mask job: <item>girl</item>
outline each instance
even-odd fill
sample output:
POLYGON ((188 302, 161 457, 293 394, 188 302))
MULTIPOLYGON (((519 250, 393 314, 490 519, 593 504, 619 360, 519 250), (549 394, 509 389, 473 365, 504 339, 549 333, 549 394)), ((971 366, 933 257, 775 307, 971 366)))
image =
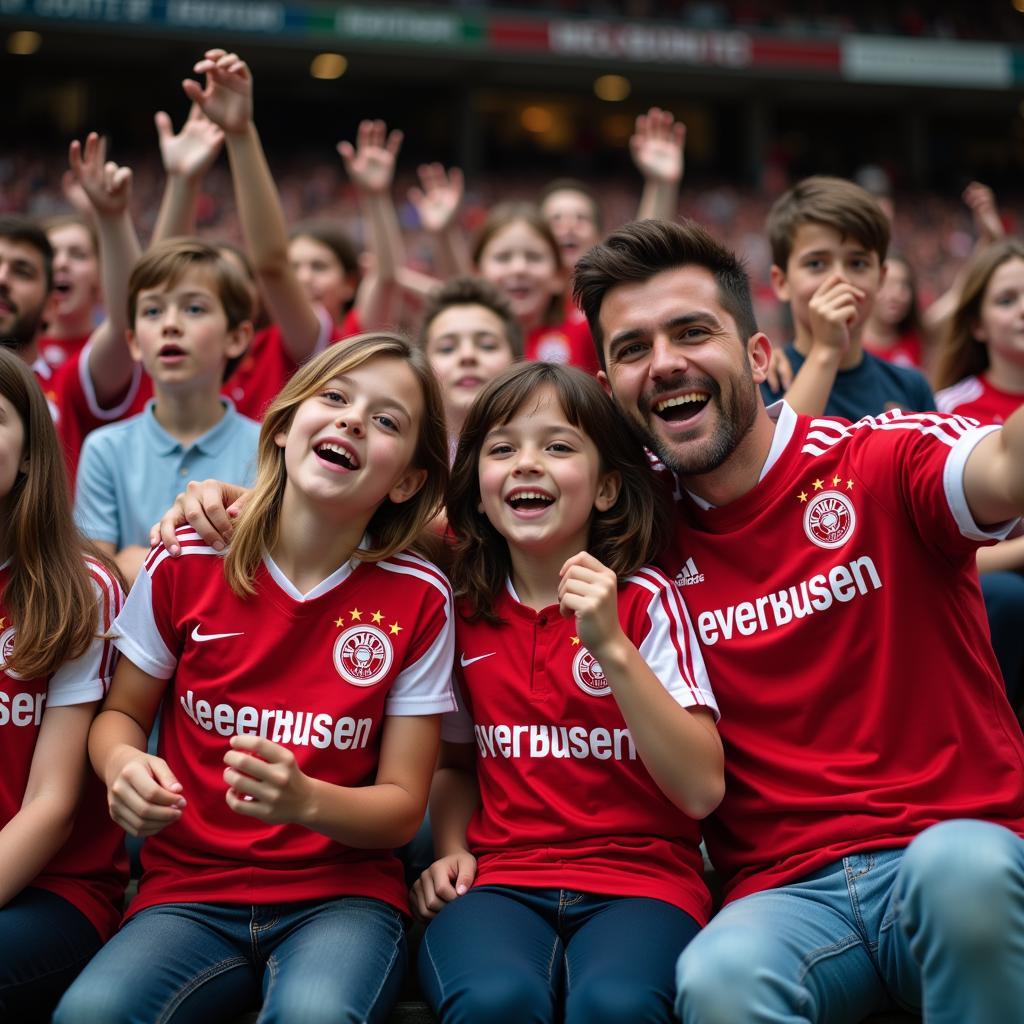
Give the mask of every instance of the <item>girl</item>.
POLYGON ((928 356, 924 344, 925 334, 917 301, 915 275, 908 261, 900 256, 890 254, 885 261, 886 273, 864 328, 863 342, 866 349, 880 358, 898 364, 922 369, 928 356))
MULTIPOLYGON (((936 402, 939 411, 969 416, 986 424, 1003 423, 1024 400, 1024 241, 1008 237, 980 251, 966 269, 963 286, 950 320, 938 371, 936 402)), ((1016 537, 979 550, 977 557, 994 649, 1000 663, 1010 701, 1016 707, 1024 694, 1024 635, 1019 628, 1024 608, 1024 537, 1016 537)))
POLYGON ((123 837, 106 815, 103 788, 86 767, 86 739, 94 712, 107 687, 116 656, 108 633, 122 598, 118 580, 99 557, 82 557, 88 545, 73 527, 63 457, 46 400, 27 367, 9 351, 0 348, 0 702, 0 978, 0 1021, 48 1019, 58 997, 117 926, 126 878, 123 837))
POLYGON ((94 226, 83 217, 76 215, 66 215, 50 219, 45 225, 46 234, 53 249, 53 288, 55 295, 48 312, 46 333, 39 341, 39 352, 47 362, 56 367, 82 349, 99 321, 96 315, 101 298, 101 288, 98 239, 94 226))
MULTIPOLYGON (((289 233, 288 258, 294 273, 309 300, 325 308, 335 324, 343 324, 351 311, 359 280, 358 256, 352 243, 342 231, 328 221, 310 221, 297 226, 289 233)), ((358 332, 343 327, 344 336, 358 332)))
POLYGON ((496 286, 510 304, 524 335, 524 359, 573 364, 595 375, 599 369, 595 348, 586 324, 566 315, 565 297, 566 281, 558 244, 539 212, 531 203, 501 203, 490 211, 476 240, 472 255, 477 271, 483 278, 496 286))
POLYGON ((450 597, 446 580, 432 564, 402 551, 437 511, 447 479, 447 457, 437 388, 423 354, 398 337, 380 334, 330 348, 298 370, 269 409, 260 434, 257 480, 224 562, 187 527, 178 532, 179 558, 155 547, 117 623, 118 645, 125 655, 89 742, 94 765, 107 783, 112 816, 131 834, 146 836, 141 885, 121 933, 101 952, 58 1007, 56 1021, 214 1021, 262 997, 261 1021, 378 1020, 386 1016, 402 975, 406 902, 400 864, 389 851, 409 839, 421 821, 437 749, 438 713, 452 709, 450 597), (146 737, 162 698, 159 757, 146 754, 146 737))
POLYGON ((716 706, 683 604, 672 582, 645 564, 663 529, 664 509, 656 503, 647 458, 596 381, 577 369, 536 362, 511 369, 487 386, 470 412, 457 453, 447 508, 457 541, 454 575, 461 593, 456 622, 459 682, 467 709, 447 722, 430 808, 438 859, 413 886, 414 910, 429 920, 418 965, 427 998, 443 1021, 553 1021, 580 1022, 671 1019, 675 958, 708 917, 710 900, 703 882, 697 821, 716 807, 724 789, 722 748, 714 722, 716 706))

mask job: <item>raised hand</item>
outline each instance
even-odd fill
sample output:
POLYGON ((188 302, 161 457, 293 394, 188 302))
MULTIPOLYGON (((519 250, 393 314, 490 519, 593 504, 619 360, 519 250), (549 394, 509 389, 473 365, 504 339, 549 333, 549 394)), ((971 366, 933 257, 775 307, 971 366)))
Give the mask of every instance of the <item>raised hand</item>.
POLYGON ((99 217, 113 217, 122 214, 127 210, 131 195, 132 173, 131 169, 106 160, 106 140, 92 131, 86 138, 84 148, 78 140, 73 140, 69 147, 69 163, 71 173, 99 217))
POLYGON ((224 138, 224 131, 206 116, 198 103, 193 101, 188 116, 180 132, 174 133, 170 116, 164 111, 157 112, 154 119, 157 130, 162 161, 166 173, 189 179, 201 178, 209 169, 219 154, 224 138))
POLYGON ((416 210, 424 230, 432 234, 440 234, 451 226, 457 216, 464 194, 464 179, 461 169, 453 167, 449 172, 439 163, 420 165, 418 173, 422 188, 411 187, 407 195, 416 210))
POLYGON ((388 132, 385 122, 378 120, 364 120, 358 125, 356 147, 346 141, 339 142, 336 147, 351 180, 360 191, 372 194, 384 193, 390 188, 393 180, 397 158, 404 135, 399 129, 388 132))
POLYGON ((227 52, 221 49, 211 49, 193 66, 196 74, 204 74, 206 79, 204 88, 195 80, 185 79, 182 84, 186 95, 193 103, 198 105, 209 120, 229 134, 240 134, 248 130, 252 122, 253 107, 252 92, 252 75, 246 63, 234 53, 227 52))
POLYGON ((637 116, 634 133, 629 140, 630 151, 635 165, 645 179, 677 186, 683 178, 686 125, 676 120, 670 111, 652 107, 646 114, 637 116))
POLYGON ((990 243, 1005 236, 1005 229, 1002 222, 993 190, 984 184, 974 181, 965 188, 962 197, 964 202, 971 211, 973 222, 980 241, 990 243))

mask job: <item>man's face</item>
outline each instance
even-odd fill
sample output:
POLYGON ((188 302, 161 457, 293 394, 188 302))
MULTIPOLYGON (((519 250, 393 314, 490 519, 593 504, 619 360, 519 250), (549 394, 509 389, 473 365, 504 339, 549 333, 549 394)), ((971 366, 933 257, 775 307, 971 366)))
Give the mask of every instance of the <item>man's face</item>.
POLYGON ((638 427, 646 442, 669 468, 682 475, 700 475, 719 468, 752 428, 762 402, 756 385, 763 379, 770 347, 763 334, 741 339, 734 320, 721 304, 717 284, 709 271, 693 265, 666 270, 644 282, 623 284, 607 292, 599 316, 607 371, 601 375, 626 416, 638 427))
POLYGON ((19 349, 31 343, 40 329, 43 315, 49 295, 47 288, 44 258, 42 253, 30 244, 0 237, 0 342, 14 342, 19 349))

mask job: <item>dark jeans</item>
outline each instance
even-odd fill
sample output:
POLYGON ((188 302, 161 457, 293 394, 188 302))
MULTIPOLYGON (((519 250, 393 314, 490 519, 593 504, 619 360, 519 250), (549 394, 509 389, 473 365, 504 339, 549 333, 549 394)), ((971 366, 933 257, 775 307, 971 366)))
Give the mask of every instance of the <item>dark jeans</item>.
POLYGON ((563 1017, 567 1024, 613 1024, 671 1021, 675 960, 700 927, 688 914, 660 900, 602 896, 564 890, 481 886, 450 903, 428 926, 419 953, 419 974, 427 1000, 444 1024, 553 1022, 563 1017))
POLYGON ((50 892, 28 887, 0 910, 0 1021, 22 1022, 47 1020, 59 998, 101 946, 100 936, 85 916, 65 899, 50 892))

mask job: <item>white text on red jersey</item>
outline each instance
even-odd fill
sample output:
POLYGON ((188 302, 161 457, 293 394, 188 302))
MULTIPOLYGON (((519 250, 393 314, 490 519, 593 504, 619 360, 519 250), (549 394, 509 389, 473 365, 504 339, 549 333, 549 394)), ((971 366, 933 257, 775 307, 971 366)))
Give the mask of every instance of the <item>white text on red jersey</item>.
POLYGON ((609 729, 601 727, 590 729, 581 726, 521 725, 498 724, 473 726, 481 757, 522 758, 594 759, 603 760, 636 760, 636 750, 628 728, 609 729))

